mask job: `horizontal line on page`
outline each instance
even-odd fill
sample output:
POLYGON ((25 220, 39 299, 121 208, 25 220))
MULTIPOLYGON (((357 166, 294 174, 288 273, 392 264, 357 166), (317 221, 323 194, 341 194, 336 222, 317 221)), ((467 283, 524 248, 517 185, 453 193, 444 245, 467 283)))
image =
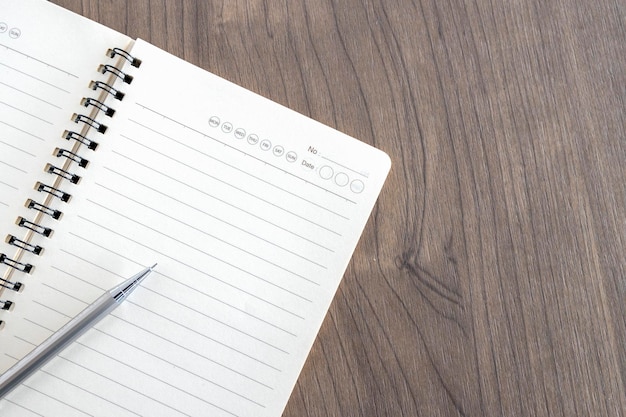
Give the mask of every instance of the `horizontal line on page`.
MULTIPOLYGON (((300 319, 305 320, 303 316, 289 310, 259 296, 236 286, 229 282, 212 275, 192 265, 181 262, 176 258, 169 254, 157 251, 149 246, 138 243, 120 234, 116 235, 123 237, 159 255, 167 258, 199 273, 208 278, 212 279, 230 287, 243 293, 283 312, 300 319)), ((104 250, 121 257, 121 256, 112 250, 104 247, 72 232, 69 234, 99 247, 104 250)), ((67 252, 68 253, 95 266, 112 273, 112 272, 105 269, 102 266, 92 262, 82 259, 71 253, 67 252)), ((89 219, 82 218, 86 221, 92 223, 89 219)))
POLYGON ((57 109, 62 110, 62 107, 57 105, 58 104, 53 103, 35 95, 19 89, 14 86, 5 83, 1 81, 0 80, 0 85, 3 85, 13 90, 28 96, 32 98, 42 102, 50 106, 57 108, 57 109))
MULTIPOLYGON (((133 219, 121 213, 116 212, 112 209, 101 205, 98 203, 91 200, 86 200, 89 202, 100 207, 111 211, 119 216, 131 221, 138 225, 173 241, 180 245, 200 253, 205 256, 216 260, 230 267, 246 274, 273 287, 300 299, 311 303, 313 301, 305 296, 271 281, 270 279, 259 275, 254 272, 250 271, 203 250, 192 245, 187 242, 169 235, 156 228, 133 219)), ((151 248, 142 244, 137 241, 114 230, 97 223, 82 216, 77 216, 101 228, 115 234, 123 237, 137 244, 151 249, 151 248)))
POLYGON ((0 44, 0 46, 1 46, 13 52, 40 63, 44 64, 48 67, 77 79, 79 78, 78 76, 74 74, 55 66, 48 63, 33 56, 29 55, 17 50, 10 47, 4 44, 0 44))

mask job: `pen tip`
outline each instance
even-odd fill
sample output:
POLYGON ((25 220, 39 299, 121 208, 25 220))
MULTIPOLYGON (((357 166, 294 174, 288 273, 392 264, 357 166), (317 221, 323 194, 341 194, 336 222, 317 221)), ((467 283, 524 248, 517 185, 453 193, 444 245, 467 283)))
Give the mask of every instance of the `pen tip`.
POLYGON ((155 263, 150 267, 148 268, 152 271, 157 265, 157 263, 155 263))

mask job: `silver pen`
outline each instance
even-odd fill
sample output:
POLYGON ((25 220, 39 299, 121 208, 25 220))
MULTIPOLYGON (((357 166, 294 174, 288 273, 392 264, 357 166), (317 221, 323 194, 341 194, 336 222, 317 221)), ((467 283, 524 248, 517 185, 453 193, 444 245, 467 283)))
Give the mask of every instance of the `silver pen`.
POLYGON ((63 349, 122 303, 150 273, 155 268, 156 264, 145 269, 106 292, 67 323, 0 376, 0 399, 6 395, 63 349))

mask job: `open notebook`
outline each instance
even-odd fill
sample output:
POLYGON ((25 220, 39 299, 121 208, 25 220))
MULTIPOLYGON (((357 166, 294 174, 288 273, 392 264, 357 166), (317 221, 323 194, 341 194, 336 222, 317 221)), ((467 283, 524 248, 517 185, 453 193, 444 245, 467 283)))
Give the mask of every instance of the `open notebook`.
POLYGON ((130 38, 41 0, 0 0, 0 233, 8 242, 0 244, 3 292, 0 296, 0 371, 4 371, 109 288, 156 261, 159 266, 127 302, 0 402, 1 416, 280 416, 390 168, 386 154, 211 74, 144 42, 130 38))

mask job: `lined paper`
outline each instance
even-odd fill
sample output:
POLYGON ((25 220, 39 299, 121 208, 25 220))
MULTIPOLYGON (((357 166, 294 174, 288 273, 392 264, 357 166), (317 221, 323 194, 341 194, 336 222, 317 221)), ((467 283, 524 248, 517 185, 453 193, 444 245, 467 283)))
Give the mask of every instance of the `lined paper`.
POLYGON ((390 168, 386 154, 219 78, 138 39, 131 52, 142 60, 141 68, 123 68, 135 77, 132 85, 115 85, 127 94, 122 102, 109 98, 106 104, 116 109, 115 117, 98 119, 109 126, 107 133, 97 137, 101 147, 89 154, 90 164, 78 186, 71 187, 73 200, 64 207, 63 220, 53 223, 55 235, 46 241, 46 253, 37 259, 37 287, 22 294, 29 307, 17 314, 19 327, 3 345, 4 364, 14 362, 87 306, 104 291, 148 265, 158 262, 157 270, 119 308, 0 402, 0 413, 21 416, 280 416, 390 168))
POLYGON ((13 40, 7 36, 0 37, 0 179, 0 213, 3 219, 16 218, 16 211, 22 211, 23 206, 34 185, 33 179, 39 176, 54 147, 55 138, 67 118, 68 107, 76 104, 70 95, 70 91, 77 80, 76 76, 66 71, 52 66, 45 62, 34 60, 32 56, 16 49, 19 39, 13 40))

